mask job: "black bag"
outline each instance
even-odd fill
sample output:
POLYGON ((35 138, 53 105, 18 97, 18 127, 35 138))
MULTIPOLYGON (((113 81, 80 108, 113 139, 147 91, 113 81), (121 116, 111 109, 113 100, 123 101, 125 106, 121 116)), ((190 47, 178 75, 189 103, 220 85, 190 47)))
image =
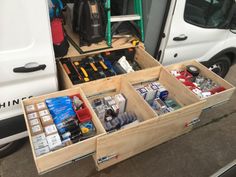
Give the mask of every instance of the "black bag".
POLYGON ((73 31, 79 34, 80 40, 80 45, 82 45, 86 44, 91 45, 92 43, 96 43, 100 42, 104 40, 105 32, 105 15, 103 6, 101 0, 76 0, 74 4, 73 15, 73 31))

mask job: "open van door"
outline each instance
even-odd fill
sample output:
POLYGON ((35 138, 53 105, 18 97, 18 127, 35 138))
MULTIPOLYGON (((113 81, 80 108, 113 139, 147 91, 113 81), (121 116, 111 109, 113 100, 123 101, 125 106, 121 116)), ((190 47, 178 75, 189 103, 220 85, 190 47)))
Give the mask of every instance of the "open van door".
POLYGON ((28 135, 23 132, 25 124, 21 116, 22 112, 20 105, 21 100, 30 97, 56 91, 58 88, 55 59, 53 51, 49 16, 48 9, 48 4, 47 0, 16 0, 18 1, 1 0, 0 13, 0 92, 0 157, 1 155, 1 148, 4 148, 4 145, 10 142, 28 135))
POLYGON ((179 62, 190 59, 197 59, 200 61, 206 61, 210 59, 216 52, 220 52, 224 44, 230 33, 229 28, 228 21, 232 11, 232 8, 236 0, 179 0, 176 4, 172 22, 168 41, 165 49, 163 63, 165 65, 171 64, 179 62))

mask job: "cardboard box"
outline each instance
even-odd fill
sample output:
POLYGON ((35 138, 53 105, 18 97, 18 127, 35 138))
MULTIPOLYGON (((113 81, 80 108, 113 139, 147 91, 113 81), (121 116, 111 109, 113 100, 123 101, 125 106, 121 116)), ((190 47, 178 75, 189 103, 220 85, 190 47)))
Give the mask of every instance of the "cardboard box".
POLYGON ((31 113, 37 111, 36 106, 33 104, 25 106, 26 113, 31 113))
POLYGON ((39 102, 41 103, 37 103, 36 106, 37 110, 40 111, 48 108, 47 107, 47 106, 45 102, 39 102))
POLYGON ((48 115, 50 115, 50 113, 48 109, 44 109, 44 110, 39 111, 39 116, 42 117, 48 115))
POLYGON ((39 116, 38 112, 35 112, 27 114, 27 117, 29 120, 34 119, 39 117, 39 116))
POLYGON ((41 122, 43 127, 45 127, 49 125, 54 124, 53 119, 52 119, 51 115, 45 115, 47 116, 40 117, 41 122))
POLYGON ((45 127, 44 128, 46 136, 56 133, 57 133, 57 129, 55 125, 56 124, 51 124, 53 125, 49 125, 45 127))
POLYGON ((29 123, 32 128, 34 126, 40 124, 40 120, 37 118, 29 120, 29 123))
POLYGON ((31 132, 32 136, 33 136, 43 133, 43 129, 41 123, 40 124, 30 127, 31 132))

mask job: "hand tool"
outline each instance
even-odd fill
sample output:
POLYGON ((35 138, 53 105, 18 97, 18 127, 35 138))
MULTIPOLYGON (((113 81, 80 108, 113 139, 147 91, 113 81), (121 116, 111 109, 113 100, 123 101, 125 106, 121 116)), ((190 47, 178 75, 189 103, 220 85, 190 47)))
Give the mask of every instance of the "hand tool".
POLYGON ((81 72, 82 73, 84 77, 84 81, 86 82, 90 81, 88 74, 84 68, 85 67, 82 67, 78 61, 75 61, 74 64, 77 69, 77 70, 80 74, 80 70, 81 72))

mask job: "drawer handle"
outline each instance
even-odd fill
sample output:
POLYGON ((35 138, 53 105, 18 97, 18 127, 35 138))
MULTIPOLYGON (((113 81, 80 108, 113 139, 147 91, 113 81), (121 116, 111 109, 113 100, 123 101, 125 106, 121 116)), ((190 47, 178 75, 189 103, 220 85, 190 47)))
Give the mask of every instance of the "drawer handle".
POLYGON ((118 156, 117 154, 114 154, 109 156, 105 156, 103 157, 98 159, 97 163, 100 164, 108 161, 114 158, 116 158, 117 160, 118 156))
POLYGON ((87 154, 83 156, 81 156, 77 158, 72 160, 72 162, 76 162, 83 159, 93 155, 96 153, 94 152, 87 154))
POLYGON ((185 127, 189 127, 194 125, 200 122, 200 118, 196 118, 191 121, 186 123, 185 126, 185 127))

